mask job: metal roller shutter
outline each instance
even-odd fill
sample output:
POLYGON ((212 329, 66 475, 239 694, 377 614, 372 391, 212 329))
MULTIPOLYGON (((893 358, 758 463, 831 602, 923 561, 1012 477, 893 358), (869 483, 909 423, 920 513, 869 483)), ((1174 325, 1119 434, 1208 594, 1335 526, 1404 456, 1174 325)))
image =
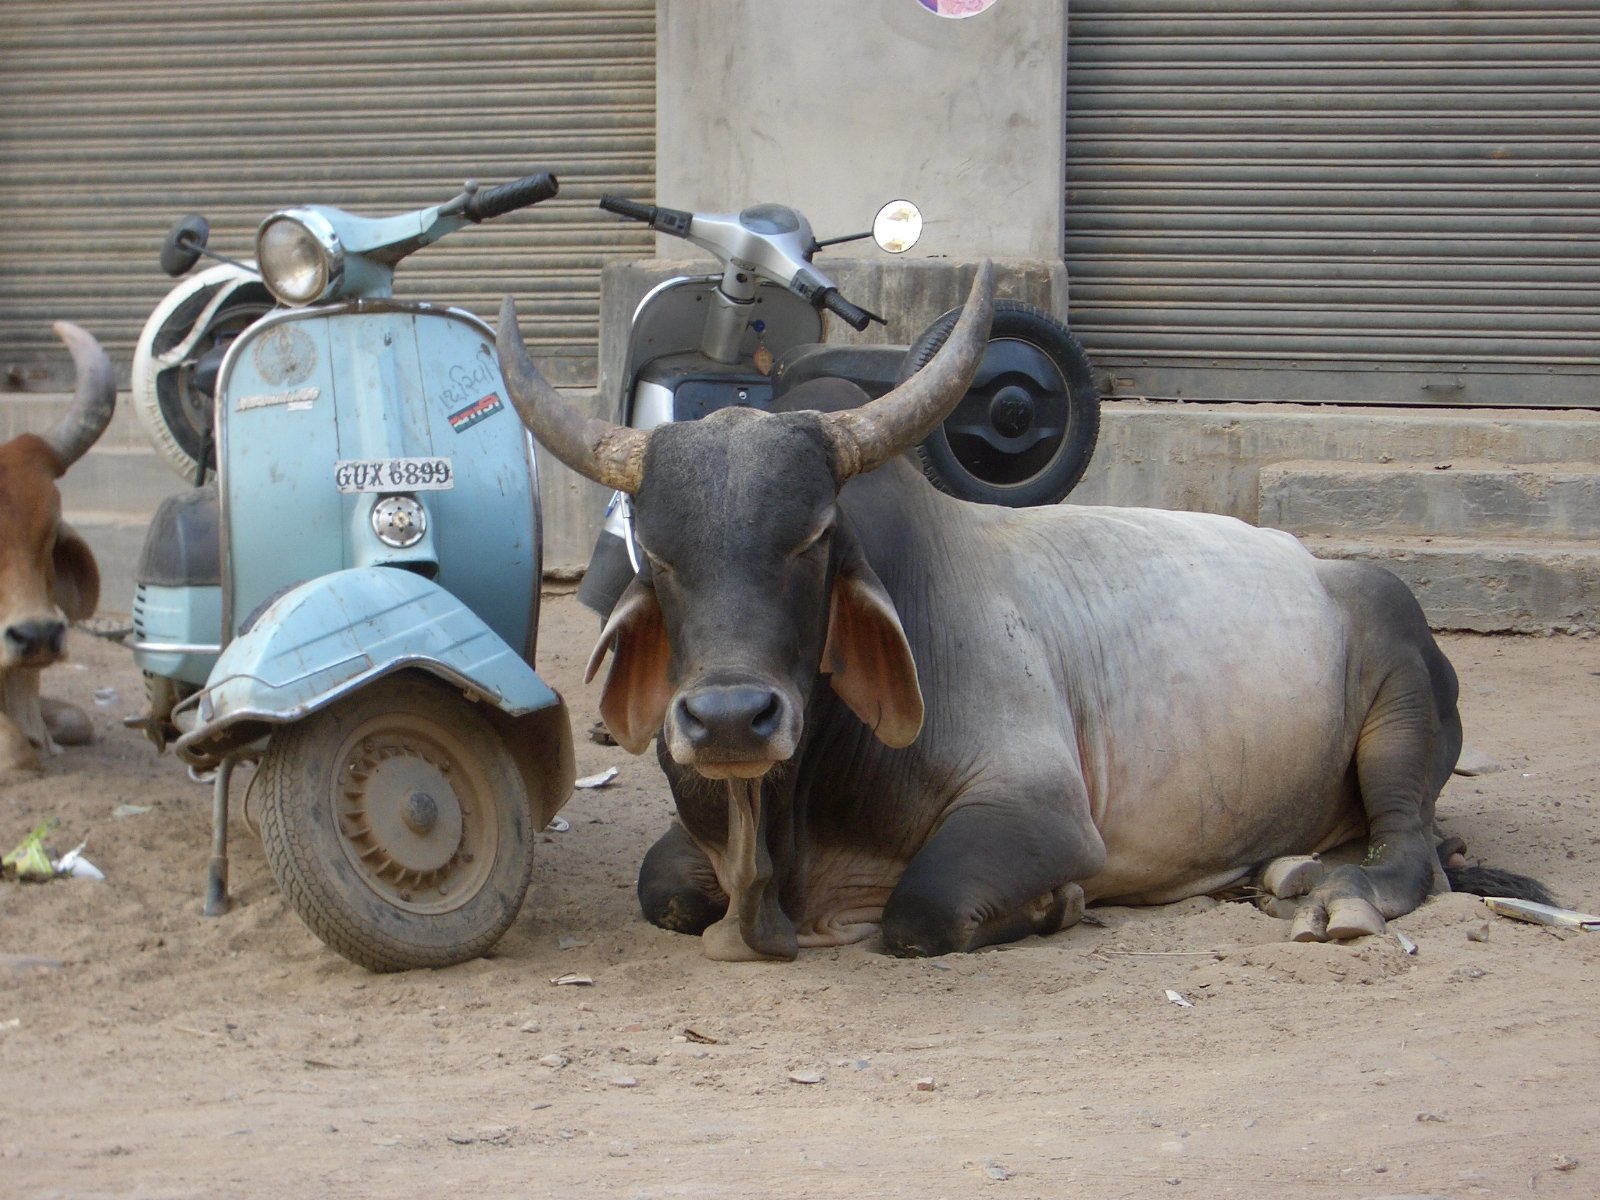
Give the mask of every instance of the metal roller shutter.
POLYGON ((445 201, 470 177, 490 185, 543 167, 557 172, 563 188, 556 200, 461 233, 399 266, 398 293, 454 303, 491 317, 503 292, 517 294, 530 344, 558 383, 594 382, 601 265, 610 256, 643 257, 654 249, 650 233, 598 212, 594 201, 606 190, 649 196, 654 187, 654 0, 465 0, 450 6, 406 0, 259 2, 255 0, 8 0, 0 9, 0 389, 60 386, 63 356, 49 333, 49 320, 65 316, 98 333, 125 375, 140 324, 169 285, 155 261, 166 228, 183 212, 201 212, 213 222, 212 248, 228 256, 251 257, 255 227, 273 207, 324 202, 377 216, 445 201))
POLYGON ((1119 392, 1172 397, 1510 405, 1600 405, 1600 5, 1557 0, 1155 0, 1072 0, 1069 39, 1066 231, 1072 325, 1119 392))

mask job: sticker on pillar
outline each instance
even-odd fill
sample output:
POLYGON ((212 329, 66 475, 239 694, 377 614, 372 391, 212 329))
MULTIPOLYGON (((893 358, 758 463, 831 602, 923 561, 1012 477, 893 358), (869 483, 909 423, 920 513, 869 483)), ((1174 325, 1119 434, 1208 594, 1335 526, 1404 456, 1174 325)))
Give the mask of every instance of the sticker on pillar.
POLYGON ((941 17, 960 19, 976 15, 990 8, 998 0, 918 0, 923 8, 941 17))
POLYGON ((449 415, 448 420, 453 430, 458 434, 501 410, 503 406, 499 394, 492 393, 449 415))

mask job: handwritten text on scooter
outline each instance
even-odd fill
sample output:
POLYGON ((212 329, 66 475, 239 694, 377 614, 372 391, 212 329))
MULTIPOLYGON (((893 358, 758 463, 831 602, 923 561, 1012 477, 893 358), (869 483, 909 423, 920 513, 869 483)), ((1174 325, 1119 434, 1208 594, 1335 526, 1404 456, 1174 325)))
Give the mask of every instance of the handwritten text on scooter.
POLYGON ((448 385, 441 391, 440 398, 446 407, 453 408, 474 400, 498 386, 499 376, 497 362, 485 348, 483 355, 475 364, 458 363, 450 368, 448 385))
POLYGON ((336 462, 334 476, 337 490, 342 493, 436 490, 447 490, 455 487, 451 459, 443 457, 406 457, 372 460, 341 460, 336 462))

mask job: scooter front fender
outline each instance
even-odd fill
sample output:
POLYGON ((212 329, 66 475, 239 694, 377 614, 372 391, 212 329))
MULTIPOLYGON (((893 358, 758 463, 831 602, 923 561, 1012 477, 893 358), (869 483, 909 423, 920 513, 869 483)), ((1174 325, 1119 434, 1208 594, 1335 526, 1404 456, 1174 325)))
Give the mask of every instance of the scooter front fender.
POLYGON ((461 688, 469 699, 486 704, 486 713, 516 757, 546 823, 570 794, 575 768, 569 720, 563 700, 525 661, 456 597, 419 574, 390 566, 341 570, 295 586, 269 603, 221 653, 204 689, 179 706, 193 711, 193 726, 175 744, 180 758, 204 768, 270 734, 273 727, 297 721, 384 676, 406 669, 423 670, 461 688))

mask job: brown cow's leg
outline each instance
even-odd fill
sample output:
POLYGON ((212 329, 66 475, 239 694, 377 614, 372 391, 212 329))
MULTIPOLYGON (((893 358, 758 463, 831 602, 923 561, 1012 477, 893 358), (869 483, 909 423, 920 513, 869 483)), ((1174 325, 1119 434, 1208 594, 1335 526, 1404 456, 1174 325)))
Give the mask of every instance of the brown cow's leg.
POLYGON ((37 668, 14 668, 0 671, 0 766, 36 770, 41 769, 41 760, 59 752, 42 715, 38 690, 41 670, 37 668))

